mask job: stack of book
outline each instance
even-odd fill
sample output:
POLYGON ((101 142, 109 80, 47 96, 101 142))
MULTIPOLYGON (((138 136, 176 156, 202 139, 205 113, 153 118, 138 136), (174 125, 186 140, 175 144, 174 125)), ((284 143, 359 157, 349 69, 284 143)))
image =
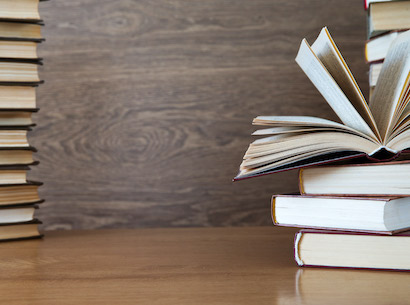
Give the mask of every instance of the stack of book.
POLYGON ((410 270, 410 234, 402 231, 410 230, 410 163, 406 152, 410 147, 410 31, 404 32, 393 41, 385 59, 375 91, 370 105, 367 104, 352 74, 327 29, 323 28, 319 36, 311 46, 303 39, 296 60, 299 65, 340 118, 341 123, 315 117, 297 116, 260 116, 254 119, 254 124, 269 127, 255 131, 253 135, 266 136, 251 143, 245 154, 239 173, 234 180, 239 180, 299 168, 300 195, 275 195, 272 201, 272 217, 275 225, 306 228, 295 235, 295 261, 302 266, 316 266, 410 270))
POLYGON ((39 0, 1 0, 0 5, 0 240, 13 240, 39 237, 38 225, 40 222, 34 218, 34 213, 41 201, 38 192, 38 188, 42 183, 27 180, 27 173, 29 166, 38 164, 33 158, 33 153, 37 150, 29 144, 27 134, 35 125, 32 120, 32 114, 39 110, 36 106, 36 87, 41 83, 38 73, 38 67, 43 63, 37 55, 37 45, 44 40, 41 34, 42 21, 39 15, 39 0))
POLYGON ((397 36, 404 31, 410 29, 410 1, 386 0, 365 0, 365 8, 367 12, 367 28, 368 40, 365 46, 365 56, 366 60, 369 64, 369 76, 370 96, 372 95, 378 79, 384 59, 391 44, 397 36))

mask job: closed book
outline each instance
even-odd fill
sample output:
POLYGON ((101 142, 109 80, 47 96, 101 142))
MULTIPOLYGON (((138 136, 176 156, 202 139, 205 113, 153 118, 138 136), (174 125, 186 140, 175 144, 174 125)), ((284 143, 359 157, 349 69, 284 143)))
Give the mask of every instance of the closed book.
POLYGON ((4 111, 0 109, 0 127, 32 127, 36 125, 35 123, 34 125, 32 118, 32 113, 35 112, 28 109, 22 109, 8 110, 4 111))
POLYGON ((0 210, 0 224, 2 224, 24 222, 32 221, 34 218, 34 213, 37 208, 38 210, 38 205, 29 204, 31 205, 23 204, 23 205, 15 206, 1 207, 0 210))
POLYGON ((0 59, 0 84, 5 85, 23 85, 30 86, 37 85, 41 83, 38 73, 38 66, 42 62, 29 61, 31 62, 23 62, 18 60, 8 59, 0 59))
POLYGON ((0 19, 5 20, 37 23, 42 21, 39 14, 39 2, 42 0, 0 0, 0 19))
POLYGON ((0 85, 0 110, 4 111, 12 109, 17 110, 23 110, 36 109, 36 86, 28 86, 16 85, 12 86, 4 85, 0 85))
POLYGON ((14 60, 19 60, 23 62, 25 61, 29 62, 33 62, 41 60, 37 54, 37 43, 29 41, 12 41, 0 40, 0 58, 14 60))
POLYGON ((2 126, 4 127, 0 127, 0 147, 29 147, 30 145, 28 142, 27 134, 31 129, 28 127, 12 127, 2 126))
POLYGON ((367 197, 342 197, 320 196, 282 195, 277 195, 272 197, 272 218, 275 225, 282 226, 348 231, 366 232, 390 235, 410 229, 410 197, 397 198, 367 197))
POLYGON ((410 232, 404 232, 391 236, 373 234, 315 230, 302 230, 295 234, 294 247, 294 254, 295 260, 299 266, 328 267, 370 269, 382 269, 410 271, 410 261, 409 257, 410 249, 410 232))
POLYGON ((410 1, 391 1, 387 2, 374 3, 369 6, 368 24, 368 37, 374 37, 383 33, 387 31, 396 30, 401 30, 410 28, 410 1))
POLYGON ((0 167, 4 167, 24 165, 35 165, 40 162, 33 160, 33 154, 37 151, 34 147, 30 146, 28 147, 0 147, 0 167))
POLYGON ((9 241, 29 239, 39 238, 43 236, 39 233, 38 226, 41 222, 35 218, 34 220, 26 222, 10 223, 6 223, 0 224, 0 241, 9 241))
POLYGON ((27 181, 26 183, 14 184, 0 184, 0 206, 20 205, 24 203, 36 203, 41 200, 38 193, 38 189, 42 184, 41 182, 27 181))
POLYGON ((0 40, 9 41, 27 41, 40 42, 44 41, 41 32, 42 24, 35 24, 16 22, 8 22, 0 21, 0 40))
POLYGON ((314 195, 360 196, 410 196, 410 161, 396 161, 392 162, 357 164, 351 164, 328 166, 320 166, 302 169, 299 172, 299 188, 301 194, 314 195))
POLYGON ((29 166, 10 166, 8 167, 0 167, 0 185, 4 185, 21 184, 27 183, 27 171, 31 170, 29 166))

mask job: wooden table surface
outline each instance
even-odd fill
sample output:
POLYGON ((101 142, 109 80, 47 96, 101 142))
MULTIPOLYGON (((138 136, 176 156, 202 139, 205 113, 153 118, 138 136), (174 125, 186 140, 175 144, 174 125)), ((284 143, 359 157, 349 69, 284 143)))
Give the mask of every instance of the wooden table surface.
POLYGON ((298 268, 294 262, 292 246, 295 229, 264 227, 208 228, 73 231, 48 232, 44 240, 36 240, 4 243, 0 244, 0 304, 209 304, 393 304, 410 304, 410 274, 402 272, 367 271, 334 269, 298 268))

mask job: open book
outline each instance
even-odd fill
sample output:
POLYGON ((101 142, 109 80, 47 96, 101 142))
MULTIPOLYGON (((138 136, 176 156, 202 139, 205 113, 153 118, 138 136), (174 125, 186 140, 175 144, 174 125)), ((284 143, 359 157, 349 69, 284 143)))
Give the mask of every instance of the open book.
POLYGON ((296 61, 338 116, 343 124, 320 118, 301 116, 260 116, 254 119, 253 124, 268 127, 254 132, 253 135, 264 136, 250 144, 235 180, 316 164, 326 163, 347 158, 366 156, 371 159, 390 160, 404 150, 410 148, 410 31, 405 32, 392 43, 385 60, 372 97, 368 105, 359 87, 326 27, 325 27, 311 47, 304 38, 297 55, 296 61))

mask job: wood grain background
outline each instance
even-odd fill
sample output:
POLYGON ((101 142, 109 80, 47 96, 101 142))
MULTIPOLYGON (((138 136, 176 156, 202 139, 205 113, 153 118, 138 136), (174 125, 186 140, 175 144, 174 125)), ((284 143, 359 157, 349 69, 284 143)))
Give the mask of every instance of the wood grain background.
POLYGON ((301 39, 305 37, 312 43, 323 25, 327 25, 360 85, 367 96, 367 69, 363 54, 366 24, 362 1, 274 0, 71 0, 42 2, 40 12, 46 23, 43 33, 47 40, 39 49, 45 64, 40 73, 45 82, 38 90, 38 104, 42 110, 35 116, 38 126, 30 136, 31 143, 39 148, 38 158, 42 164, 31 172, 30 177, 45 182, 40 194, 48 200, 37 215, 44 221, 43 229, 141 227, 270 225, 270 196, 275 193, 285 193, 297 190, 296 172, 289 172, 235 183, 231 183, 251 138, 251 119, 258 115, 311 115, 334 119, 332 111, 294 61, 301 39))

